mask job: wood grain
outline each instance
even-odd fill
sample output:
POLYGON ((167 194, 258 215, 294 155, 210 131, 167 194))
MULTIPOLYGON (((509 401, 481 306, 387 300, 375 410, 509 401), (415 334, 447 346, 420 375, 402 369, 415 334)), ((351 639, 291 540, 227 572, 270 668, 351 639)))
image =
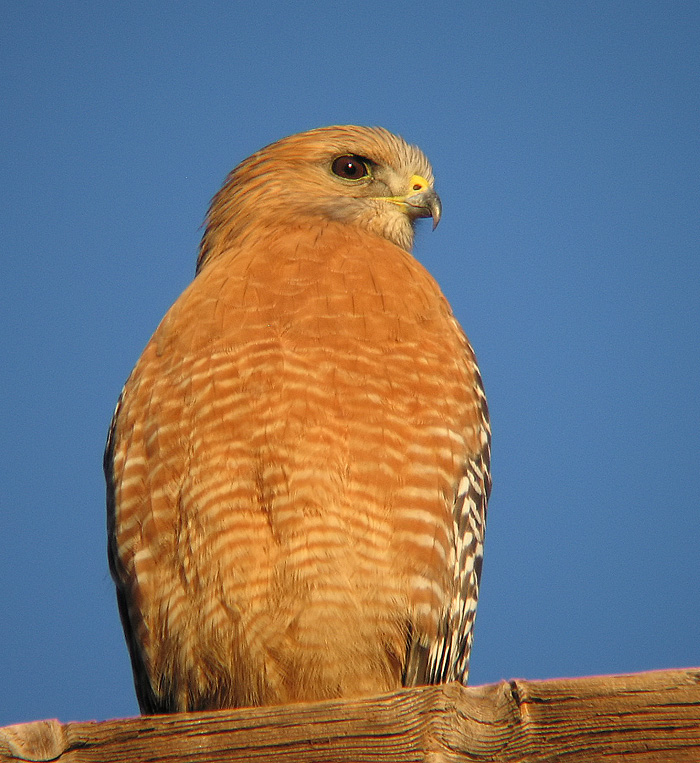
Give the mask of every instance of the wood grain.
POLYGON ((597 761, 647 763, 700 761, 700 668, 628 675, 535 681, 515 680, 499 684, 465 688, 457 684, 423 687, 355 701, 337 701, 94 722, 61 724, 57 721, 43 721, 0 728, 0 763, 15 761, 59 761, 63 763, 146 761, 153 763, 182 761, 244 763, 267 760, 289 763, 334 763, 338 761, 421 762, 494 761, 500 763, 559 761, 570 763, 597 761))

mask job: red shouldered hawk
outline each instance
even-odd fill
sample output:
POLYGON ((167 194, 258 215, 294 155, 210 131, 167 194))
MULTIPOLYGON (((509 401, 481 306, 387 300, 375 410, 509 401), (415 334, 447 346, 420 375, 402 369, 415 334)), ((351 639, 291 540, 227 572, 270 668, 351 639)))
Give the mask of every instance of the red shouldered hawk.
POLYGON ((442 210, 425 154, 384 129, 342 126, 322 128, 285 138, 257 152, 234 169, 210 206, 194 279, 164 317, 126 383, 115 412, 105 453, 109 557, 142 713, 161 713, 376 694, 404 686, 466 679, 481 567, 489 475, 490 434, 487 407, 473 351, 434 280, 410 254, 416 219, 431 216, 436 226, 442 210))

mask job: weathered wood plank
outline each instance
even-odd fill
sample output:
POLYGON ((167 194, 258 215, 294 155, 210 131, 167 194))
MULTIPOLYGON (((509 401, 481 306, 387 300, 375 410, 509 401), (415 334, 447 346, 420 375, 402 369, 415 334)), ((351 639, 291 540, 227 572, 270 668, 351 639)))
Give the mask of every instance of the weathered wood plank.
POLYGON ((127 719, 103 722, 61 724, 57 721, 42 721, 0 729, 0 762, 57 760, 63 763, 164 762, 231 763, 267 760, 289 763, 331 763, 349 761, 456 763, 460 761, 493 761, 497 763, 560 761, 568 763, 633 760, 637 763, 700 761, 700 668, 622 676, 609 676, 543 681, 514 681, 468 689, 456 684, 419 688, 366 699, 127 719))

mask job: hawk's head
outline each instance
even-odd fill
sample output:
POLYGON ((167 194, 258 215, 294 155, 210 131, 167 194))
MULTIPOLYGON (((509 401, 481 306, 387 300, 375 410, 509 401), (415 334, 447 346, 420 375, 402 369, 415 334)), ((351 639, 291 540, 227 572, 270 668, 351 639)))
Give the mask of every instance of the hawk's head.
POLYGON ((287 137, 265 147, 240 163, 230 174, 222 188, 213 199, 200 251, 198 269, 206 259, 232 245, 240 236, 299 226, 312 226, 328 220, 340 221, 355 225, 389 240, 408 251, 412 248, 415 220, 422 217, 432 217, 434 228, 440 219, 441 209, 440 200, 433 187, 433 173, 429 162, 421 150, 384 129, 353 126, 335 126, 321 128, 287 137))

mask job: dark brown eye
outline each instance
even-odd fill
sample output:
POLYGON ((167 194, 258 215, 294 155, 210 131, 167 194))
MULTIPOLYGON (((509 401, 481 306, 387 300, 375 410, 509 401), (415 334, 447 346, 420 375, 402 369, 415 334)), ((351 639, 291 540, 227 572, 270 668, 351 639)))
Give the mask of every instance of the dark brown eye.
POLYGON ((366 161, 360 157, 352 155, 346 155, 336 158, 333 162, 331 168, 334 174, 342 178, 350 180, 358 180, 369 175, 368 167, 366 161))

